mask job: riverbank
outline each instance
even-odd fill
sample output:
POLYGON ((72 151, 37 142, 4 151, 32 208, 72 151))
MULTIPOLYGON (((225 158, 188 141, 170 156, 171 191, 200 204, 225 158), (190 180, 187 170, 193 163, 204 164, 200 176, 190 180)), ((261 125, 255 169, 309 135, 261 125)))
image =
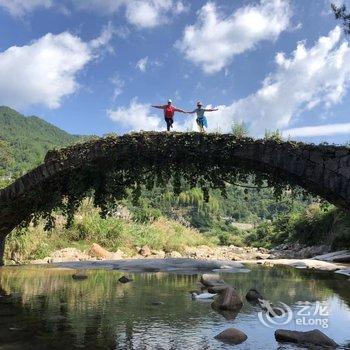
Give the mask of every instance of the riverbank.
POLYGON ((109 260, 132 259, 153 259, 176 258, 187 258, 195 260, 224 260, 228 261, 251 260, 258 260, 271 258, 269 251, 263 248, 228 246, 212 246, 202 245, 190 247, 186 246, 182 248, 181 252, 174 250, 169 251, 152 249, 147 245, 140 247, 136 247, 136 252, 131 254, 120 249, 114 252, 108 250, 96 243, 93 243, 90 248, 84 251, 71 247, 55 251, 48 256, 42 259, 31 260, 28 264, 37 264, 58 263, 72 261, 88 261, 109 260))
MULTIPOLYGON (((95 242, 88 251, 81 251, 75 248, 67 248, 56 251, 46 258, 37 260, 30 261, 28 265, 46 265, 68 267, 76 269, 85 268, 98 267, 102 268, 108 266, 113 269, 130 270, 136 269, 138 272, 161 271, 167 271, 172 269, 175 261, 179 266, 174 270, 181 269, 181 263, 186 262, 182 268, 189 270, 201 269, 204 265, 208 267, 208 270, 223 269, 242 268, 247 265, 256 264, 271 267, 276 265, 292 267, 298 269, 307 269, 338 273, 346 276, 350 276, 350 251, 344 250, 311 257, 290 258, 291 253, 289 249, 283 250, 273 250, 269 251, 263 248, 243 247, 230 246, 224 247, 209 247, 204 245, 196 247, 188 247, 181 253, 174 251, 168 252, 153 250, 146 246, 140 247, 137 254, 132 256, 128 256, 122 251, 111 252, 97 244, 95 242), (283 252, 287 253, 283 257, 283 252)), ((299 250, 299 256, 303 250, 307 253, 320 251, 322 247, 309 247, 299 250)))
POLYGON ((51 264, 52 267, 77 270, 104 269, 109 269, 130 272, 139 272, 143 273, 150 272, 158 272, 177 273, 196 274, 206 272, 239 273, 246 273, 250 272, 249 267, 258 264, 266 267, 283 266, 299 269, 309 269, 314 271, 318 271, 341 274, 350 277, 350 264, 333 263, 308 259, 276 259, 256 261, 252 260, 232 261, 208 259, 208 260, 184 258, 147 258, 145 259, 134 259, 81 261, 69 262, 64 262, 51 264))

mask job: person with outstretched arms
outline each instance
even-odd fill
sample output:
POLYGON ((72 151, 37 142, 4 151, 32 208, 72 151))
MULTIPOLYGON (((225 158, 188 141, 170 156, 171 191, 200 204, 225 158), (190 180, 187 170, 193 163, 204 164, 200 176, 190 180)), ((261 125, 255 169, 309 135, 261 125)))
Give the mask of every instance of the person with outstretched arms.
POLYGON ((197 116, 196 121, 199 128, 200 132, 205 132, 208 125, 207 119, 205 115, 205 112, 211 112, 218 111, 218 109, 206 109, 202 107, 202 104, 199 100, 197 103, 197 108, 194 110, 190 112, 188 112, 186 113, 192 114, 196 113, 197 116))
POLYGON ((174 116, 175 112, 186 113, 184 110, 177 108, 176 107, 172 105, 172 100, 170 99, 168 99, 168 101, 166 105, 152 105, 152 107, 160 109, 163 109, 164 113, 164 117, 167 127, 167 131, 171 131, 170 130, 173 126, 174 120, 174 116))

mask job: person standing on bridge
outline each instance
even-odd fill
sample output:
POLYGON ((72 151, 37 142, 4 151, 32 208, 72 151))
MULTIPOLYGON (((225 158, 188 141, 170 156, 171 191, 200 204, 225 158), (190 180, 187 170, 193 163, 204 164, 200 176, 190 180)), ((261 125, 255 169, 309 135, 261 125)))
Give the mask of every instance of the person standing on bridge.
POLYGON ((218 111, 218 109, 206 109, 202 107, 202 104, 199 100, 197 103, 197 108, 194 110, 190 112, 186 112, 189 114, 193 114, 196 113, 197 115, 196 121, 199 128, 200 132, 205 132, 208 125, 207 119, 205 115, 205 112, 211 112, 218 111))
POLYGON ((172 105, 172 100, 170 99, 168 99, 168 103, 165 105, 152 105, 152 107, 160 109, 163 109, 164 113, 164 117, 167 127, 167 131, 170 131, 170 127, 171 129, 173 126, 174 120, 174 116, 175 112, 186 113, 184 110, 177 108, 176 107, 172 105))

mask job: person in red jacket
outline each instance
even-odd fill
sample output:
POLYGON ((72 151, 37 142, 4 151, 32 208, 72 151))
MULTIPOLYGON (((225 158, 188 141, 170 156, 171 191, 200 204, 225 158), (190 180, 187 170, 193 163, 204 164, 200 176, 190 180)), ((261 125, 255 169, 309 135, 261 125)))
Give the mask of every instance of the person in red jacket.
POLYGON ((170 99, 168 99, 168 101, 167 105, 152 105, 152 107, 160 109, 163 109, 164 113, 164 117, 167 127, 167 131, 170 131, 170 127, 171 129, 173 126, 174 120, 174 116, 175 112, 186 113, 184 110, 176 108, 176 107, 172 105, 172 100, 170 99))

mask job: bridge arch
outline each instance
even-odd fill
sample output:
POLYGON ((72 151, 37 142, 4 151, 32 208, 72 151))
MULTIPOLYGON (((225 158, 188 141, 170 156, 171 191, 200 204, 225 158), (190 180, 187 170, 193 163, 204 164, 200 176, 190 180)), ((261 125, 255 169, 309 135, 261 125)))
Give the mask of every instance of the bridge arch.
POLYGON ((155 181, 165 184, 172 178, 174 190, 178 190, 180 176, 193 186, 212 187, 220 187, 224 190, 225 182, 243 181, 252 174, 258 174, 256 181, 261 182, 264 178, 272 186, 280 186, 294 184, 320 196, 344 210, 350 210, 350 148, 341 146, 327 145, 315 145, 293 142, 281 142, 274 140, 257 140, 250 138, 238 138, 230 134, 164 133, 148 132, 91 140, 57 151, 50 151, 46 156, 44 163, 26 174, 4 189, 0 191, 0 261, 2 254, 6 235, 23 222, 29 221, 36 215, 49 216, 51 211, 61 205, 70 217, 80 200, 93 191, 95 192, 95 204, 103 208, 109 199, 122 199, 126 188, 134 187, 135 195, 138 191, 138 184, 153 185, 155 181))

